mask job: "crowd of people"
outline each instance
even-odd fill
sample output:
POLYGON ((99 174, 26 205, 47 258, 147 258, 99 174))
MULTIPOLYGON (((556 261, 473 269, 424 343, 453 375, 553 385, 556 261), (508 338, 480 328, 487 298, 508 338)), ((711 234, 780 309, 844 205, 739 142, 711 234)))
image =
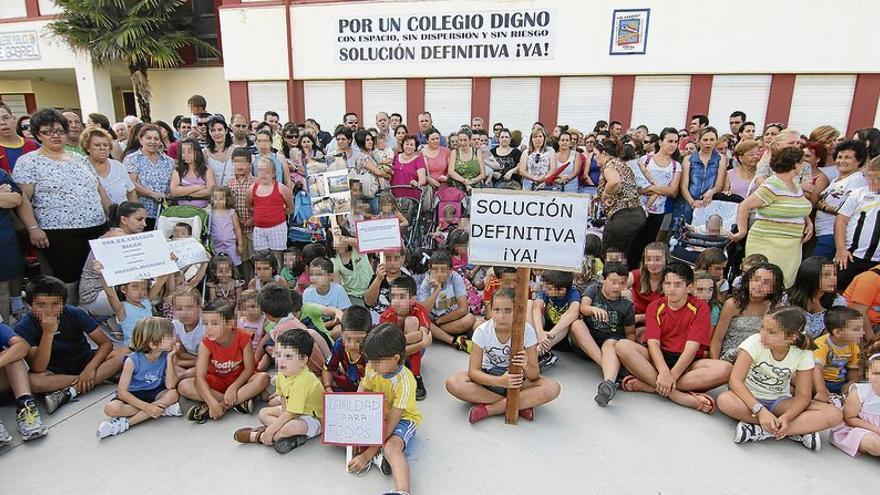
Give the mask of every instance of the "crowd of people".
MULTIPOLYGON (((47 414, 106 380, 118 380, 118 393, 108 402, 96 435, 104 439, 150 419, 181 415, 199 424, 230 412, 258 413, 260 425, 234 432, 236 442, 267 444, 284 454, 321 434, 324 392, 374 391, 384 394, 387 405, 384 447, 358 448, 348 468, 361 474, 374 465, 393 477, 395 494, 410 491, 405 450, 423 419, 417 402, 427 397, 421 367, 427 348, 440 342, 470 355, 467 368, 445 380, 449 395, 468 403, 471 424, 505 413, 507 390, 519 389, 519 416, 533 421, 536 408, 554 400, 563 386, 549 376, 560 351, 594 361, 603 375, 594 402, 606 408, 619 390, 655 394, 709 415, 717 409, 736 420, 735 443, 786 437, 818 451, 821 431, 832 428, 831 442, 848 454, 880 455, 880 249, 880 131, 869 127, 846 137, 829 125, 805 134, 775 122, 758 129, 741 110, 731 114, 727 133, 694 114, 687 129, 623 128, 619 121, 600 121, 589 131, 563 125, 514 130, 476 118, 447 135, 434 127, 429 111, 418 114, 418 129, 407 129, 400 114, 380 112, 366 129, 351 112, 329 134, 313 119, 285 124, 270 110, 261 121, 209 113, 205 99, 195 94, 171 124, 142 122, 132 115, 113 125, 105 116, 47 109, 18 118, 0 101, 0 315, 0 366, 17 404, 18 429, 25 440, 46 435, 33 394, 44 394, 47 414), (516 269, 468 263, 468 192, 484 187, 590 195, 593 203, 581 273, 532 269, 523 351, 511 354, 516 269), (172 224, 166 237, 200 239, 211 252, 210 262, 154 279, 108 286, 88 241, 161 229, 163 211, 173 205, 189 206, 210 214, 206 225, 172 224), (348 167, 353 212, 329 224, 311 219, 309 172, 342 162, 348 167), (409 236, 403 250, 360 254, 353 224, 359 219, 390 216, 424 225, 426 237, 409 236), (422 218, 406 216, 397 205, 405 198, 419 202, 422 218), (317 230, 305 243, 290 232, 311 224, 317 230), (707 392, 727 384, 730 389, 714 396, 707 392), (440 208, 443 197, 461 198, 440 208), (182 411, 180 397, 195 403, 182 411)), ((0 443, 12 439, 0 424, 0 443)))

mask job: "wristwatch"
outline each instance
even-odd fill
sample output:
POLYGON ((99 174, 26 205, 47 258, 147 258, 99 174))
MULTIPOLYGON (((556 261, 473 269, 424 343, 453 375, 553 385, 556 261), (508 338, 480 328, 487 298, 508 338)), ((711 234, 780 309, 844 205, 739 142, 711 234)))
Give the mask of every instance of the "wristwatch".
POLYGON ((762 409, 764 409, 764 405, 760 402, 756 402, 751 408, 752 413, 752 417, 757 417, 762 409))

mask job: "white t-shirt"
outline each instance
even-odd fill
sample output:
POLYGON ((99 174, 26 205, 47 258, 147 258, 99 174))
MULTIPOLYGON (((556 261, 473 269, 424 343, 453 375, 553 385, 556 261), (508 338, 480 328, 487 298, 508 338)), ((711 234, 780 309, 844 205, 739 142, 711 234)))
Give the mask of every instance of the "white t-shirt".
POLYGON ((780 361, 774 359, 770 349, 762 345, 759 334, 754 334, 740 344, 739 349, 745 350, 752 358, 752 364, 745 380, 745 384, 754 397, 758 399, 773 401, 790 395, 790 383, 796 372, 814 369, 814 360, 812 351, 800 349, 791 345, 785 357, 780 361))
POLYGON ((200 343, 204 336, 204 328, 201 319, 192 330, 187 332, 184 328, 183 323, 176 319, 172 321, 174 329, 174 334, 182 344, 185 350, 191 354, 197 354, 200 343))
MULTIPOLYGON (((508 369, 510 364, 510 340, 504 343, 500 342, 495 331, 495 321, 490 319, 479 326, 474 332, 472 341, 483 350, 482 363, 482 369, 486 371, 490 371, 494 370, 502 373, 508 369)), ((526 322, 524 337, 524 348, 529 348, 537 345, 537 337, 535 329, 526 322)))
MULTIPOLYGON (((868 185, 862 171, 858 171, 843 179, 838 178, 831 182, 827 188, 821 193, 821 197, 827 205, 828 210, 838 209, 845 201, 850 194, 856 189, 868 185)), ((817 209, 814 225, 816 236, 829 235, 833 235, 833 230, 836 219, 836 215, 832 215, 817 209)))
POLYGON ((126 167, 120 162, 113 159, 109 159, 110 170, 107 177, 102 177, 98 174, 99 181, 107 193, 111 202, 117 204, 127 200, 127 193, 136 189, 126 169, 126 167))
POLYGON ((838 210, 839 214, 850 218, 847 227, 847 235, 846 248, 851 250, 854 257, 875 261, 880 260, 880 250, 872 240, 878 228, 878 215, 880 215, 880 193, 872 192, 868 187, 864 186, 852 192, 842 207, 838 210), (855 237, 857 230, 859 234, 857 240, 855 237), (869 250, 873 245, 873 249, 869 253, 869 250))

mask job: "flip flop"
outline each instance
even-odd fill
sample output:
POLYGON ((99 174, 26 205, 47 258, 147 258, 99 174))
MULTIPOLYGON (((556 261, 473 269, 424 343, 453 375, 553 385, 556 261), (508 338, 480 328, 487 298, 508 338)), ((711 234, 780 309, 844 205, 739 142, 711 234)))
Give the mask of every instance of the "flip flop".
POLYGON ((716 403, 714 399, 709 395, 705 393, 688 392, 689 394, 695 398, 700 402, 699 406, 695 408, 697 411, 706 413, 707 414, 712 414, 716 409, 716 403), (709 409, 705 410, 707 399, 709 409))
POLYGON ((644 382, 637 377, 633 375, 626 375, 621 382, 620 388, 627 392, 640 392, 637 384, 641 384, 647 386, 644 382))

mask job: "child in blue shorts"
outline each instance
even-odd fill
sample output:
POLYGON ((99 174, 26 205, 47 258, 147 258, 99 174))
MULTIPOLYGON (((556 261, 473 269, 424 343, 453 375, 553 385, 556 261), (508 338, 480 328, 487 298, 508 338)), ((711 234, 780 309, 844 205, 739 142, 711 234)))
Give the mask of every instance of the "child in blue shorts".
POLYGON ((379 464, 384 474, 393 476, 395 493, 408 495, 410 488, 409 468, 404 452, 421 422, 422 417, 415 400, 416 382, 413 373, 403 365, 406 355, 406 338, 402 330, 394 324, 386 323, 378 326, 370 332, 364 342, 364 350, 368 363, 366 374, 358 388, 358 392, 381 392, 385 398, 385 441, 382 447, 382 455, 377 457, 379 447, 366 448, 352 459, 348 467, 350 472, 361 473, 370 468, 372 462, 379 464))

